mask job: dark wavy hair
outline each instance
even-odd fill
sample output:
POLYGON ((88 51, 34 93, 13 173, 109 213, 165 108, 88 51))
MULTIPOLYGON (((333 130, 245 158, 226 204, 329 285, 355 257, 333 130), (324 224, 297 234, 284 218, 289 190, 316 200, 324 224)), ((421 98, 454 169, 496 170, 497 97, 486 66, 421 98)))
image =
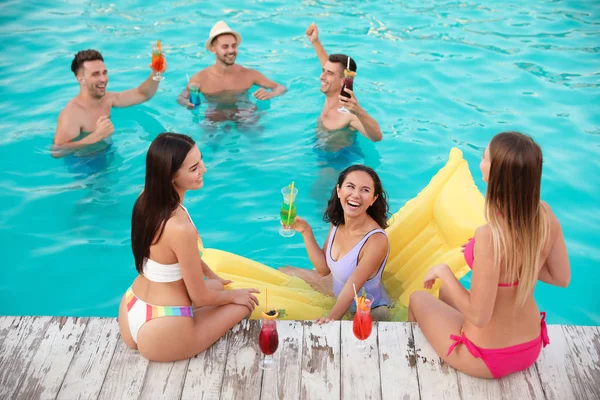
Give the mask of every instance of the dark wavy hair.
POLYGON ((72 72, 77 76, 80 69, 86 61, 95 61, 97 60, 104 61, 102 56, 100 52, 92 49, 84 50, 78 52, 75 56, 72 62, 71 67, 72 72))
POLYGON ((154 139, 149 148, 146 159, 146 172, 144 189, 136 201, 133 209, 131 235, 132 249, 138 273, 143 273, 143 264, 145 259, 149 257, 150 246, 158 242, 163 234, 167 220, 171 217, 174 210, 178 207, 180 200, 179 196, 173 185, 173 178, 183 163, 189 152, 195 144, 194 140, 189 136, 176 133, 166 132, 160 134, 154 139))
POLYGON ((344 224, 344 212, 340 200, 337 195, 337 187, 341 187, 350 172, 359 171, 365 172, 370 175, 374 183, 374 196, 378 196, 375 202, 367 210, 367 214, 371 216, 379 226, 383 229, 387 228, 388 224, 388 219, 389 207, 387 201, 387 195, 382 186, 381 180, 377 174, 372 168, 362 165, 352 165, 340 173, 336 187, 334 187, 326 209, 323 216, 324 222, 330 222, 336 226, 344 224))

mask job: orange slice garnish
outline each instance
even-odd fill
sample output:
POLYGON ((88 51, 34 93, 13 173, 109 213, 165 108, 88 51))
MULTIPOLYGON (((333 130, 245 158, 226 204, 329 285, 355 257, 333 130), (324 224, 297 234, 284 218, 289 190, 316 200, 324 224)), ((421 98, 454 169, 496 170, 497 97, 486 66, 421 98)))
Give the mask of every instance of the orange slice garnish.
POLYGON ((262 311, 261 314, 262 317, 266 319, 271 320, 277 319, 279 315, 278 311, 276 311, 275 315, 269 315, 262 311))

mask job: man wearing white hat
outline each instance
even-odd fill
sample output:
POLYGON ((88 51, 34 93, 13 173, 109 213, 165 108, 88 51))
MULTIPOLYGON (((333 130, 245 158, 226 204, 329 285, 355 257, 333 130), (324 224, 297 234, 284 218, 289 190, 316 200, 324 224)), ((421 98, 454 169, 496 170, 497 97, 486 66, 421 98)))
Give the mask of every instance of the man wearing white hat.
POLYGON ((200 71, 192 76, 186 87, 178 97, 178 103, 191 109, 197 106, 190 102, 190 86, 194 85, 208 98, 216 97, 217 102, 234 103, 239 96, 245 93, 254 85, 262 87, 252 95, 259 100, 267 100, 285 93, 287 89, 283 86, 267 78, 261 72, 235 64, 238 48, 242 40, 241 34, 232 30, 224 21, 219 21, 212 28, 204 47, 216 56, 215 64, 200 71))

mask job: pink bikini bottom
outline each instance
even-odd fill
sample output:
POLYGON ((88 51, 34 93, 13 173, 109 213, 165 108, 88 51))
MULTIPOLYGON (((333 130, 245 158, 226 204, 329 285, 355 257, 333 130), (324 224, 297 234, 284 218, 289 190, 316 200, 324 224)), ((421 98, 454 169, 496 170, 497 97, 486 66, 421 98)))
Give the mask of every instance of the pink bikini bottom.
POLYGON ((535 362, 541 351, 541 349, 550 343, 545 322, 546 312, 541 313, 541 333, 539 337, 528 342, 517 345, 504 348, 494 349, 486 349, 475 346, 465 335, 462 331, 460 336, 454 335, 450 335, 450 339, 454 341, 449 347, 447 355, 451 354, 455 347, 460 344, 464 344, 473 357, 482 359, 490 371, 493 377, 497 379, 512 373, 529 368, 535 362))

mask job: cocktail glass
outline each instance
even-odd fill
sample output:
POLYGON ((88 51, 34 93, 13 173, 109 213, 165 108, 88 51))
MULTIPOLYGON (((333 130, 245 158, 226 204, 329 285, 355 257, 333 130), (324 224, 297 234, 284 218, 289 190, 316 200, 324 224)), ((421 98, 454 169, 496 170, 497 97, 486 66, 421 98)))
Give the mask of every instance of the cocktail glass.
POLYGON ((359 297, 356 311, 353 321, 353 332, 355 336, 359 341, 357 347, 364 352, 367 348, 365 341, 371 334, 372 330, 372 325, 371 306, 373 302, 373 296, 367 293, 366 295, 359 297))
POLYGON ((279 343, 276 321, 278 313, 275 309, 267 313, 263 312, 261 313, 262 319, 262 325, 259 337, 259 347, 264 356, 259 363, 259 367, 265 370, 272 369, 276 364, 273 355, 276 351, 279 343))
MULTIPOLYGON (((353 90, 353 82, 356 72, 345 69, 344 72, 344 77, 345 75, 344 81, 340 94, 341 95, 348 98, 351 98, 351 95, 344 90, 347 88, 350 90, 353 90)), ((349 113, 350 111, 344 106, 341 107, 337 110, 342 113, 349 113)))
POLYGON ((166 65, 165 64, 165 58, 162 52, 162 48, 161 44, 158 39, 157 42, 152 45, 152 68, 155 72, 155 75, 151 78, 156 81, 160 81, 164 79, 163 73, 164 73, 166 65))
POLYGON ((280 213, 280 218, 282 226, 279 232, 281 236, 286 237, 291 237, 295 235, 295 231, 291 229, 291 224, 293 224, 296 217, 297 212, 296 207, 296 196, 298 192, 298 188, 294 188, 292 193, 292 189, 291 185, 282 188, 281 192, 283 196, 283 202, 281 206, 280 213))
POLYGON ((199 89, 199 85, 194 83, 190 83, 188 86, 190 93, 189 102, 193 104, 195 107, 200 105, 201 103, 200 93, 199 89))

